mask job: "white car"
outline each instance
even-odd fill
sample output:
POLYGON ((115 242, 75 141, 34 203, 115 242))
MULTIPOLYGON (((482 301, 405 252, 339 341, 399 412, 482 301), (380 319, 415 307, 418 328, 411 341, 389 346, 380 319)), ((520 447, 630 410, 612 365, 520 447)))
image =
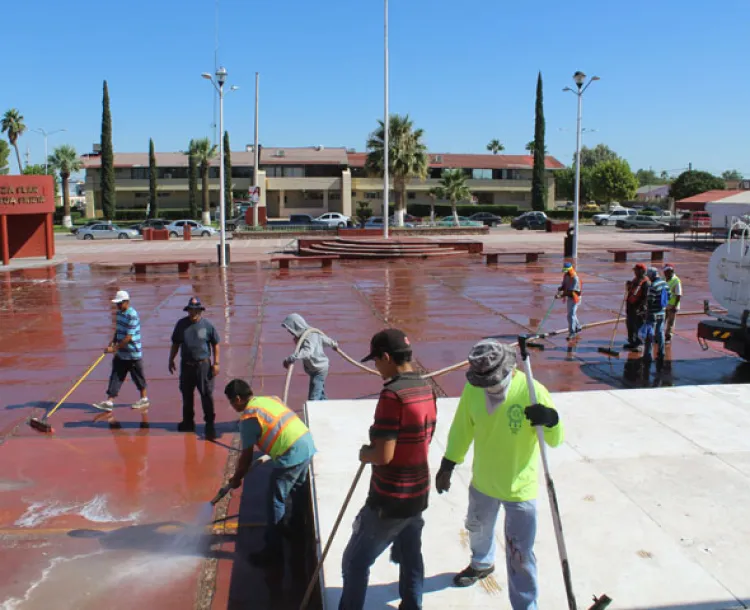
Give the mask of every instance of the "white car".
POLYGON ((637 210, 631 209, 621 208, 605 213, 597 214, 593 216, 593 220, 596 225, 605 226, 610 224, 614 224, 619 220, 623 220, 638 214, 637 210))
POLYGON ((315 220, 328 224, 328 226, 333 227, 345 228, 348 224, 350 222, 350 218, 342 214, 338 213, 329 213, 331 212, 320 215, 315 220))
POLYGON ((76 234, 76 238, 85 240, 102 239, 127 239, 139 237, 139 234, 137 230, 126 228, 121 228, 114 224, 102 222, 102 223, 92 225, 80 228, 76 234))
POLYGON ((191 236, 195 236, 208 237, 216 234, 217 230, 212 227, 203 225, 197 221, 191 220, 178 220, 167 225, 166 228, 169 232, 169 237, 174 237, 183 236, 184 232, 186 226, 190 227, 191 236))

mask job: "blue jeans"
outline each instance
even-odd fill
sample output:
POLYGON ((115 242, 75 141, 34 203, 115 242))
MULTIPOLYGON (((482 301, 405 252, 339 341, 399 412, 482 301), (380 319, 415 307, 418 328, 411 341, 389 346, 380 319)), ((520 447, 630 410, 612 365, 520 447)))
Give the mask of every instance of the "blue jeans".
POLYGON ((294 520, 298 519, 304 510, 303 501, 303 493, 308 476, 310 458, 302 463, 288 468, 274 468, 271 473, 269 484, 269 489, 267 511, 267 523, 265 535, 266 548, 274 552, 280 551, 282 547, 282 530, 287 512, 287 502, 291 499, 292 509, 289 519, 294 520))
POLYGON ((365 606, 365 601, 370 569, 376 559, 393 543, 391 560, 399 564, 399 593, 402 600, 398 610, 420 610, 422 606, 422 599, 424 580, 424 567, 421 549, 421 537, 424 521, 421 515, 404 519, 383 518, 379 515, 379 511, 366 505, 361 510, 355 520, 352 535, 343 554, 342 563, 343 587, 338 610, 362 610, 365 606))
POLYGON ((536 501, 514 502, 506 502, 486 495, 475 489, 472 484, 469 490, 469 505, 465 528, 469 531, 470 546, 472 555, 471 566, 476 569, 486 569, 494 565, 496 548, 494 532, 501 504, 505 510, 506 565, 510 602, 513 610, 537 610, 537 597, 538 589, 536 559, 533 550, 536 533, 536 501))
POLYGON ((318 373, 310 375, 310 380, 308 396, 308 400, 328 400, 325 391, 325 383, 328 373, 328 368, 318 373))
POLYGON ((581 325, 577 317, 577 310, 581 302, 577 303, 576 304, 572 298, 568 297, 567 300, 567 315, 569 334, 575 334, 581 331, 582 329, 581 325))
POLYGON ((658 348, 658 358, 662 360, 665 358, 665 315, 659 314, 657 315, 648 317, 644 326, 645 334, 644 358, 650 359, 652 355, 652 347, 654 340, 658 348))

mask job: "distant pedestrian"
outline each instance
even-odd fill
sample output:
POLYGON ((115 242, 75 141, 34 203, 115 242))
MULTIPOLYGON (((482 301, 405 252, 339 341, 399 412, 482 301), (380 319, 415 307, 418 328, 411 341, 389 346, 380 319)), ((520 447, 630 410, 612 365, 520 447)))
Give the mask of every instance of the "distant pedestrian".
POLYGON ((665 279, 670 292, 669 302, 666 309, 665 341, 670 344, 676 321, 676 316, 680 308, 680 304, 682 296, 682 282, 675 272, 674 265, 668 264, 663 267, 665 279))
POLYGON ((563 276, 562 283, 557 292, 556 298, 561 298, 566 301, 567 307, 567 317, 569 334, 567 338, 570 342, 581 332, 582 327, 577 317, 577 312, 581 299, 582 287, 581 282, 571 262, 566 262, 563 266, 563 276))
POLYGON ((205 439, 210 440, 216 439, 214 401, 213 397, 214 381, 220 371, 220 337, 214 326, 203 317, 204 307, 198 298, 192 297, 184 309, 188 314, 177 322, 172 333, 172 344, 169 359, 169 371, 172 375, 175 370, 175 359, 177 352, 181 352, 180 374, 179 385, 182 396, 183 409, 182 420, 178 425, 178 432, 195 432, 194 413, 194 393, 196 389, 200 395, 205 424, 205 439))
POLYGON ((652 346, 655 341, 658 348, 657 366, 661 366, 664 362, 665 352, 665 333, 664 329, 667 305, 669 300, 669 289, 666 282, 659 276, 657 268, 648 268, 647 275, 649 282, 646 303, 646 317, 644 326, 641 331, 645 338, 644 353, 644 359, 650 362, 652 355, 652 346))
MULTIPOLYGON (((329 370, 329 360, 324 351, 324 347, 330 347, 337 351, 338 343, 326 335, 311 332, 303 342, 298 353, 290 355, 283 362, 284 368, 288 369, 291 364, 299 360, 303 362, 304 368, 310 379, 308 395, 308 400, 327 400, 325 389, 325 383, 329 370)), ((302 316, 295 313, 286 317, 281 325, 293 335, 295 346, 306 330, 310 328, 302 316)))
POLYGON ((645 304, 648 285, 648 280, 646 277, 646 266, 642 263, 638 263, 633 267, 634 275, 634 279, 626 282, 627 295, 626 318, 628 340, 624 347, 626 349, 638 351, 643 343, 638 333, 643 323, 645 312, 645 304))
POLYGON ((107 399, 92 405, 102 411, 111 412, 114 407, 114 400, 118 395, 124 381, 129 373, 140 394, 140 399, 131 406, 135 409, 145 409, 149 407, 150 402, 147 396, 147 384, 143 370, 140 322, 137 311, 131 306, 128 292, 121 290, 116 293, 115 298, 111 301, 117 308, 115 329, 112 341, 104 351, 115 354, 112 363, 112 370, 107 391, 107 399))

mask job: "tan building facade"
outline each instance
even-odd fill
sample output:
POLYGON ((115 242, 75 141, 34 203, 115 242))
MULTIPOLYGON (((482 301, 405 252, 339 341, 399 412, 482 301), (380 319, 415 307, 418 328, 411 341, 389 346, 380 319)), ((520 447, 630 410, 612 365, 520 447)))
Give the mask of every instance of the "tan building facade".
MULTIPOLYGON (((383 214, 382 179, 369 177, 365 170, 366 153, 358 153, 342 148, 326 148, 321 146, 301 148, 261 148, 260 167, 258 182, 261 187, 261 206, 266 206, 268 218, 282 218, 294 214, 319 215, 329 211, 352 216, 360 200, 368 202, 374 214, 383 214)), ((462 169, 477 204, 513 205, 521 209, 530 209, 533 157, 526 155, 445 154, 429 153, 429 174, 425 180, 411 180, 407 188, 407 203, 432 203, 428 191, 439 184, 443 169, 462 169)), ((118 209, 129 210, 146 209, 149 198, 149 178, 148 155, 144 153, 117 153, 114 159, 118 209)), ((188 206, 188 157, 183 153, 156 153, 159 210, 186 210, 188 206)), ((232 152, 232 190, 235 199, 242 199, 253 184, 254 153, 250 147, 246 151, 232 152)), ((85 189, 88 217, 100 208, 100 175, 101 159, 97 153, 83 156, 86 173, 85 189)), ((209 191, 212 211, 219 201, 219 161, 213 158, 209 170, 209 191)), ((548 207, 553 207, 555 196, 554 171, 565 167, 553 157, 547 157, 548 207)), ((201 181, 198 177, 198 204, 202 206, 201 181)))

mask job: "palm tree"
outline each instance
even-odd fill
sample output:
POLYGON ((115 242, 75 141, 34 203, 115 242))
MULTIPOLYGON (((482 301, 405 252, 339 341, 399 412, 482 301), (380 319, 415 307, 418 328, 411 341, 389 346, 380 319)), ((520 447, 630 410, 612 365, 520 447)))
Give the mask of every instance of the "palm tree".
MULTIPOLYGON (((529 155, 533 156, 535 151, 535 143, 533 139, 532 141, 528 142, 525 148, 529 153, 529 155)), ((545 145, 545 149, 544 153, 546 156, 547 152, 547 148, 545 145)))
POLYGON ((431 201, 430 206, 430 222, 433 223, 435 222, 435 204, 437 200, 444 200, 445 198, 444 193, 442 187, 433 187, 428 191, 428 195, 431 201))
POLYGON ((81 170, 83 165, 74 147, 67 145, 62 145, 54 149, 53 153, 48 158, 48 162, 50 169, 59 173, 61 180, 64 206, 63 217, 63 226, 69 228, 72 226, 72 222, 70 210, 69 188, 68 184, 71 173, 77 172, 81 170))
POLYGON ((198 165, 202 181, 202 191, 203 205, 202 220, 203 224, 209 225, 211 221, 210 216, 209 177, 210 160, 217 155, 217 146, 211 144, 210 138, 203 138, 195 140, 191 140, 191 148, 186 154, 193 156, 197 165, 198 165))
MULTIPOLYGON (((422 141, 424 134, 423 129, 414 129, 409 116, 391 115, 389 121, 389 174, 392 179, 396 196, 395 217, 397 226, 403 226, 403 219, 406 201, 406 188, 408 181, 412 178, 425 179, 429 165, 426 145, 422 141)), ((383 177, 384 165, 384 122, 379 120, 379 126, 369 137, 367 143, 368 154, 365 166, 370 175, 383 177)), ((388 213, 387 207, 388 203, 387 198, 384 202, 383 213, 384 219, 388 213)))
POLYGON ((20 174, 23 171, 19 149, 17 143, 18 138, 26 131, 26 126, 23 122, 24 118, 17 109, 9 109, 4 115, 1 122, 0 131, 6 133, 9 141, 15 150, 20 174))
POLYGON ((442 197, 450 202, 455 225, 460 227, 456 206, 459 201, 468 200, 472 197, 471 192, 466 183, 466 176, 462 169, 451 169, 443 171, 440 181, 439 192, 442 197))
POLYGON ((495 155, 499 152, 505 150, 504 145, 497 139, 492 139, 487 145, 487 150, 491 152, 495 155))

